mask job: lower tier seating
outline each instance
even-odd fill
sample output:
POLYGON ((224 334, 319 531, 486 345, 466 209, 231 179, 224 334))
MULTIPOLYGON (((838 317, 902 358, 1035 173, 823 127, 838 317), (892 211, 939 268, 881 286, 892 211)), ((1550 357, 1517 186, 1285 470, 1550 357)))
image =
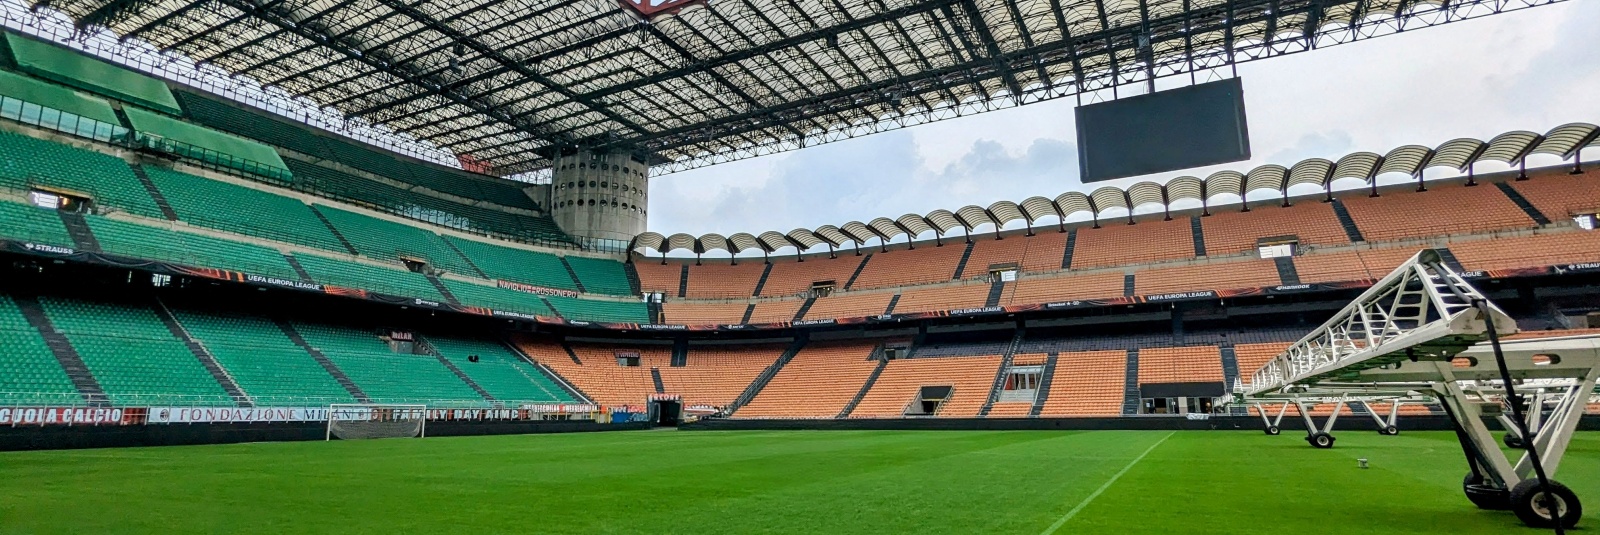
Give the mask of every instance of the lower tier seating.
POLYGON ((569 345, 579 361, 575 363, 558 342, 521 336, 516 341, 516 347, 567 380, 596 402, 605 405, 641 405, 647 402, 650 395, 656 393, 651 374, 651 368, 666 368, 671 364, 670 348, 663 346, 627 346, 573 343, 569 345), (622 366, 618 355, 639 357, 638 366, 622 366))
POLYGON ((0 406, 13 405, 79 405, 82 400, 62 366, 56 359, 40 334, 25 318, 9 296, 0 295, 0 345, 4 356, 0 360, 0 406))
POLYGON ((999 356, 986 357, 913 358, 890 361, 867 394, 851 414, 850 418, 903 417, 909 406, 916 402, 920 389, 925 386, 949 386, 953 389, 934 415, 941 417, 975 417, 988 398, 1001 360, 999 356))
POLYGON ((294 327, 310 346, 320 351, 376 403, 426 403, 436 406, 449 406, 453 402, 480 406, 485 400, 433 356, 397 352, 374 333, 326 325, 296 323, 294 327))
POLYGON ((155 406, 177 404, 229 405, 232 400, 224 389, 187 347, 170 332, 153 310, 139 304, 92 301, 46 296, 39 299, 56 330, 65 335, 96 379, 112 403, 130 406, 155 406))
POLYGON ((572 403, 574 399, 536 368, 528 363, 497 341, 490 340, 429 336, 426 341, 442 356, 448 360, 498 401, 505 402, 511 401, 537 403, 572 403))
POLYGON ((176 310, 173 314, 194 339, 207 349, 253 402, 262 406, 318 406, 335 403, 352 403, 357 400, 324 368, 306 351, 292 342, 277 324, 265 318, 176 310))
POLYGON ((1043 407, 1041 416, 1108 416, 1120 414, 1124 393, 1127 351, 1089 351, 1060 353, 1051 381, 1050 395, 1043 407))
POLYGON ((681 394, 684 405, 708 405, 716 407, 725 407, 732 403, 757 376, 783 353, 785 345, 760 345, 756 346, 701 347, 691 346, 684 367, 659 367, 666 394, 681 394))
POLYGON ((791 359, 750 402, 735 412, 733 416, 739 418, 834 418, 853 399, 874 369, 878 366, 878 361, 868 360, 876 345, 872 342, 819 342, 808 344, 791 359))

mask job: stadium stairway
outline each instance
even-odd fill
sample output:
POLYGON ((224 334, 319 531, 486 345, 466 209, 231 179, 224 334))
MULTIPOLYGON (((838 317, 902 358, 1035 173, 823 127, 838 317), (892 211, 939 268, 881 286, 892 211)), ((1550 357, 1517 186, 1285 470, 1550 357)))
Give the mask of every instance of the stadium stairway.
POLYGON ((885 315, 892 314, 895 307, 898 303, 901 297, 901 294, 894 294, 891 298, 883 313, 885 315))
POLYGON ((952 276, 950 280, 959 280, 970 258, 977 242, 970 241, 970 236, 969 241, 965 244, 965 248, 952 276))
POLYGON ((689 265, 686 263, 681 266, 679 282, 677 293, 677 297, 681 298, 686 297, 689 277, 689 265))
POLYGON ((1527 200, 1522 194, 1514 189, 1509 183, 1503 182, 1498 182, 1494 185, 1511 200, 1515 205, 1521 209, 1534 221, 1541 226, 1551 224, 1549 218, 1527 200))
POLYGON ((650 371, 653 384, 656 393, 660 394, 665 392, 665 387, 658 367, 652 367, 650 371))
MULTIPOLYGON (((574 384, 564 378, 551 369, 531 357, 520 349, 517 345, 508 340, 501 340, 500 343, 518 358, 532 366, 547 379, 561 388, 569 396, 580 403, 590 403, 593 399, 574 384)), ((561 345, 571 359, 576 363, 581 364, 568 344, 564 340, 561 345)))
POLYGON ((370 403, 373 401, 354 382, 325 355, 310 345, 288 321, 280 319, 273 320, 289 339, 308 353, 353 397, 361 403, 370 403))
POLYGON ((434 273, 425 273, 423 274, 428 281, 449 304, 457 306, 461 304, 457 298, 443 283, 434 273))
POLYGON ((835 418, 841 419, 848 418, 853 411, 871 389, 887 365, 888 361, 885 357, 884 352, 884 347, 880 344, 872 353, 869 359, 874 359, 878 361, 876 366, 867 378, 858 392, 835 418))
POLYGON ((138 164, 130 164, 133 173, 145 189, 157 206, 164 218, 170 221, 177 221, 179 217, 165 196, 156 185, 149 177, 142 166, 138 164))
POLYGON ((571 278, 576 287, 577 291, 588 293, 581 279, 578 275, 565 256, 559 256, 560 263, 571 278))
POLYGON ((1071 265, 1077 237, 1077 228, 1069 231, 1065 242, 1062 262, 1060 268, 1064 270, 1069 269, 1071 265))
POLYGON ((841 288, 843 290, 850 290, 874 255, 870 253, 864 256, 850 277, 841 288))
MULTIPOLYGON (((472 259, 458 248, 453 241, 449 239, 441 240, 445 243, 446 247, 462 259, 465 265, 472 270, 473 274, 483 279, 495 279, 486 274, 472 259)), ((579 285, 579 291, 582 291, 581 282, 579 285)), ((571 271, 570 265, 567 271, 571 271)), ((575 275, 573 280, 577 281, 575 275)))
POLYGON ((13 295, 12 299, 29 324, 43 337, 46 345, 66 373, 76 390, 90 406, 106 406, 108 398, 98 381, 67 338, 55 327, 35 295, 13 295))
POLYGON ((1035 401, 1029 413, 1030 417, 1035 417, 1040 416, 1050 396, 1052 383, 1059 357, 1059 352, 1051 352, 1047 354, 1047 359, 1044 367, 1041 373, 1041 377, 1035 401))
POLYGON ((683 367, 687 366, 688 352, 688 340, 685 338, 678 338, 674 340, 671 354, 669 362, 669 367, 683 367))
POLYGON ((985 301, 985 307, 989 307, 998 306, 1006 288, 1006 282, 997 278, 992 283, 985 301))
POLYGON ((807 340, 804 332, 798 334, 796 338, 775 361, 763 370, 727 408, 727 414, 731 415, 755 398, 780 371, 787 364, 803 349, 807 340))
POLYGON ((301 282, 310 283, 314 283, 314 281, 310 275, 300 263, 296 257, 290 254, 286 254, 284 255, 285 260, 291 267, 299 277, 301 282))
POLYGON ((432 343, 419 337, 415 342, 418 346, 436 359, 444 366, 487 401, 493 402, 498 401, 495 397, 449 359, 443 356, 432 343))
MULTIPOLYGON (((755 303, 751 303, 746 306, 746 308, 740 320, 740 324, 748 324, 754 312, 756 307, 755 303)), ((651 303, 656 305, 659 309, 659 304, 651 303)))
POLYGON ((813 296, 814 297, 808 297, 804 303, 797 310, 792 320, 796 322, 803 320, 808 311, 816 302, 817 298, 813 296))
POLYGON ((1354 243, 1365 242, 1364 238, 1359 228, 1350 214, 1348 210, 1340 200, 1331 198, 1330 202, 1335 214, 1346 234, 1350 242, 1354 243))
POLYGON ((1293 257, 1289 256, 1280 256, 1273 259, 1278 273, 1281 285, 1296 285, 1301 284, 1297 269, 1294 264, 1293 257))
POLYGON ((94 253, 101 253, 102 249, 99 242, 88 225, 83 215, 79 213, 64 211, 56 211, 72 240, 76 249, 94 253))
POLYGON ((1452 251, 1446 247, 1440 247, 1433 249, 1439 253, 1441 261, 1447 266, 1459 273, 1467 271, 1452 251))
POLYGON ((1202 221, 1200 216, 1191 216, 1190 219, 1194 253, 1196 257, 1203 257, 1207 256, 1206 246, 1204 236, 1202 221))
POLYGON ((1139 351, 1136 347, 1128 350, 1125 372, 1124 398, 1121 410, 1124 415, 1138 414, 1140 400, 1140 393, 1138 379, 1138 363, 1139 351))
MULTIPOLYGON (((1224 395, 1230 394, 1240 375, 1234 344, 1230 342, 1219 343, 1219 350, 1224 376, 1224 395)), ((1236 404, 1230 407, 1230 413, 1236 415, 1246 414, 1248 408, 1236 404)))
POLYGON ((624 263, 624 272, 630 288, 630 295, 643 295, 642 284, 639 277, 636 265, 632 261, 630 256, 630 260, 624 263))
POLYGON ((174 316, 164 302, 157 298, 153 309, 156 315, 172 335, 182 342, 213 378, 239 407, 253 407, 254 403, 249 396, 232 376, 216 359, 209 349, 197 341, 185 327, 174 316))
POLYGON ((333 224, 318 208, 316 204, 308 204, 308 207, 311 211, 328 229, 349 254, 356 255, 360 254, 351 242, 333 224))
POLYGON ((1016 329, 994 377, 988 397, 978 413, 978 417, 984 417, 988 415, 999 400, 1004 388, 1005 380, 1013 363, 1016 352, 1024 336, 1025 330, 1020 324, 1016 329))
POLYGON ((772 265, 770 261, 764 264, 763 271, 754 288, 752 295, 755 296, 760 296, 770 276, 772 269, 772 265))

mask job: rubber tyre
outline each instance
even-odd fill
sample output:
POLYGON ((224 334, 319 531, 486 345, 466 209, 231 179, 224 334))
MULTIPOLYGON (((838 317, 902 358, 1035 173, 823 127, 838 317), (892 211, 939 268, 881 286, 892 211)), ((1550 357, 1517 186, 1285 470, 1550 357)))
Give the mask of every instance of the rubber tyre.
POLYGON ((1268 426, 1265 430, 1265 435, 1275 436, 1280 434, 1281 432, 1280 428, 1276 426, 1268 426))
POLYGON ((1327 449, 1332 448, 1336 439, 1332 435, 1318 432, 1308 436, 1306 439, 1313 447, 1320 449, 1327 449))
POLYGON ((1565 529, 1573 529, 1582 517, 1582 508, 1577 496, 1568 488, 1554 480, 1548 481, 1548 495, 1542 490, 1538 480, 1534 478, 1520 482, 1510 491, 1510 502, 1514 513, 1528 526, 1537 528, 1552 529, 1558 524, 1565 529), (1546 496, 1556 500, 1553 505, 1546 496))
POLYGON ((1507 447, 1515 449, 1524 449, 1524 442, 1518 437, 1509 433, 1504 435, 1502 441, 1507 447))
POLYGON ((1387 436, 1394 436, 1399 434, 1400 430, 1395 426, 1390 425, 1383 428, 1379 430, 1379 434, 1387 436))
POLYGON ((1463 483, 1463 492, 1470 502, 1480 509, 1489 510, 1507 510, 1511 509, 1510 500, 1510 494, 1508 490, 1484 486, 1481 477, 1469 472, 1465 477, 1463 483))

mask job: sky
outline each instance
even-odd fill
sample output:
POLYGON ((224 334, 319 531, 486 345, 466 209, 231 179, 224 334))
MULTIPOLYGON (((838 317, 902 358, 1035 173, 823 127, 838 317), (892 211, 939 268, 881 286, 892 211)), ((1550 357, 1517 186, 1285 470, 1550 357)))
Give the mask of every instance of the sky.
MULTIPOLYGON (((723 234, 806 228, 966 206, 1095 189, 1107 185, 1125 187, 1145 179, 1160 182, 1183 174, 1204 177, 1223 168, 1244 171, 1268 162, 1288 166, 1308 157, 1335 159, 1355 151, 1385 152, 1402 144, 1436 145, 1458 137, 1488 138, 1517 128, 1542 133, 1557 125, 1578 121, 1600 123, 1600 29, 1600 1, 1573 1, 1417 30, 1241 65, 1253 157, 1250 161, 1083 185, 1078 179, 1072 97, 898 130, 804 149, 651 178, 649 229, 658 233, 723 234)), ((1530 166, 1554 164, 1557 160, 1529 158, 1530 166)), ((1502 170, 1489 163, 1478 168, 1479 173, 1502 170)))

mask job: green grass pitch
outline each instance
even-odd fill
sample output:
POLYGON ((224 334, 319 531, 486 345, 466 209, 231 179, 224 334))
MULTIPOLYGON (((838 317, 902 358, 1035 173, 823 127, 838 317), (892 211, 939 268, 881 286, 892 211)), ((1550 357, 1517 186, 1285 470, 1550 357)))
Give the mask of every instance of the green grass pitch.
MULTIPOLYGON (((1343 431, 1334 450, 1313 450, 1298 435, 1267 436, 1257 432, 1047 432, 704 432, 647 431, 635 432, 0 453, 0 533, 1022 533, 1272 533, 1529 533, 1510 512, 1477 511, 1460 493, 1465 463, 1452 433, 1410 433, 1388 438, 1369 432, 1343 431), (1357 458, 1370 458, 1371 469, 1358 469, 1357 458)), ((1600 433, 1579 433, 1557 476, 1589 503, 1581 527, 1600 530, 1600 433)))

